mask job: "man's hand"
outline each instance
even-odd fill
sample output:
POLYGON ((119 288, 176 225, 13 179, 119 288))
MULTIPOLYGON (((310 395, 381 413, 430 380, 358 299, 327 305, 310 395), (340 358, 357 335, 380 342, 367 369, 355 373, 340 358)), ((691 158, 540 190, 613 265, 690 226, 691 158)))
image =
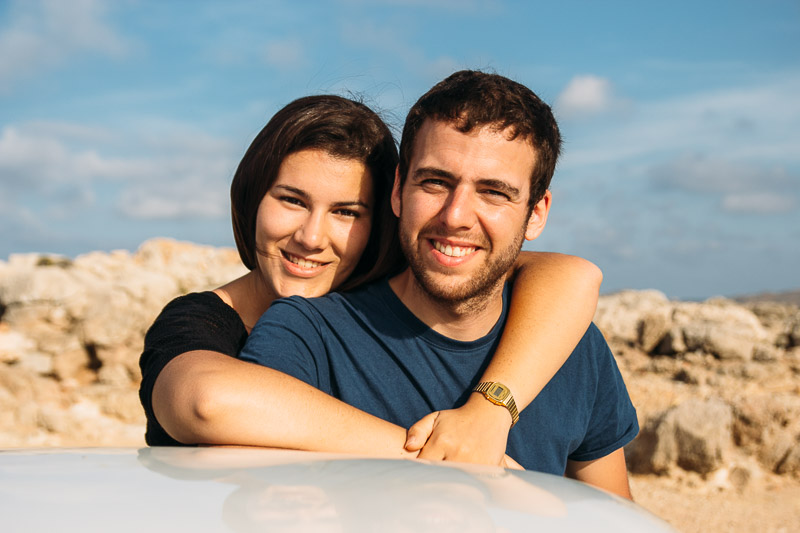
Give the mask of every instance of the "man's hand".
POLYGON ((405 449, 411 452, 420 450, 418 459, 443 460, 498 465, 510 468, 522 468, 512 459, 508 458, 513 464, 508 462, 505 455, 508 434, 512 421, 509 412, 503 406, 496 406, 477 393, 473 393, 465 404, 457 409, 434 412, 422 418, 409 429, 405 449))

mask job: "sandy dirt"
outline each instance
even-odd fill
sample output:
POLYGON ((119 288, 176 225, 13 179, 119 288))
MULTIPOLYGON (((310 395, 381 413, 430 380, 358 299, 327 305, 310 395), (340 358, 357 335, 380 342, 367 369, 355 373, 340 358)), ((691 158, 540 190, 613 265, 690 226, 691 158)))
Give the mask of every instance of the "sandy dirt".
POLYGON ((637 503, 667 521, 681 533, 750 533, 787 533, 800 532, 800 481, 783 479, 776 476, 754 483, 758 486, 740 490, 729 488, 709 487, 708 484, 693 486, 693 480, 677 480, 653 476, 631 476, 632 492, 637 503))

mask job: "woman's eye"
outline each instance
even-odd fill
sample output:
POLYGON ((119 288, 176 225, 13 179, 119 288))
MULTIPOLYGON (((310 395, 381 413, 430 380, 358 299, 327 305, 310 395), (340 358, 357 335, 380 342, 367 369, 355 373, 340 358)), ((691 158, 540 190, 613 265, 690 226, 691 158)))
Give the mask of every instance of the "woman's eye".
POLYGON ((304 205, 303 201, 298 198, 289 196, 282 196, 278 199, 283 202, 290 204, 295 205, 302 207, 304 207, 304 205))
POLYGON ((360 213, 357 211, 349 209, 338 209, 335 213, 339 215, 347 217, 358 218, 360 217, 360 213))

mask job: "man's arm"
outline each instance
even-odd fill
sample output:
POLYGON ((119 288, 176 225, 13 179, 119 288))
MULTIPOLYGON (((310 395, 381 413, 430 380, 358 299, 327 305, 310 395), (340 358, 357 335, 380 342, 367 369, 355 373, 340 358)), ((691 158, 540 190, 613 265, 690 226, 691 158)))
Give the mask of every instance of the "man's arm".
POLYGON ((565 476, 574 479, 578 480, 613 493, 628 499, 633 499, 630 490, 624 453, 624 448, 619 448, 610 454, 598 459, 587 461, 568 461, 565 476))

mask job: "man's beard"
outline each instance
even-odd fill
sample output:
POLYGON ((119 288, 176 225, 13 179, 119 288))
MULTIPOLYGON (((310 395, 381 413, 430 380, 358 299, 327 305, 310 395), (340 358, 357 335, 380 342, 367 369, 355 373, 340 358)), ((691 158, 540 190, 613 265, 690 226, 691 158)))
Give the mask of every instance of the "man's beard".
MULTIPOLYGON (((522 228, 510 245, 493 258, 487 257, 487 261, 464 283, 454 280, 450 283, 443 283, 437 282, 437 277, 447 276, 439 273, 433 274, 426 268, 419 249, 419 240, 414 240, 404 231, 401 223, 399 230, 399 236, 402 249, 418 285, 435 301, 440 301, 449 307, 462 307, 466 305, 466 310, 475 310, 482 309, 501 284, 504 277, 514 264, 520 252, 526 229, 522 228)), ((424 228, 418 235, 430 234, 429 228, 424 228)), ((493 250, 487 249, 489 254, 493 250)))

